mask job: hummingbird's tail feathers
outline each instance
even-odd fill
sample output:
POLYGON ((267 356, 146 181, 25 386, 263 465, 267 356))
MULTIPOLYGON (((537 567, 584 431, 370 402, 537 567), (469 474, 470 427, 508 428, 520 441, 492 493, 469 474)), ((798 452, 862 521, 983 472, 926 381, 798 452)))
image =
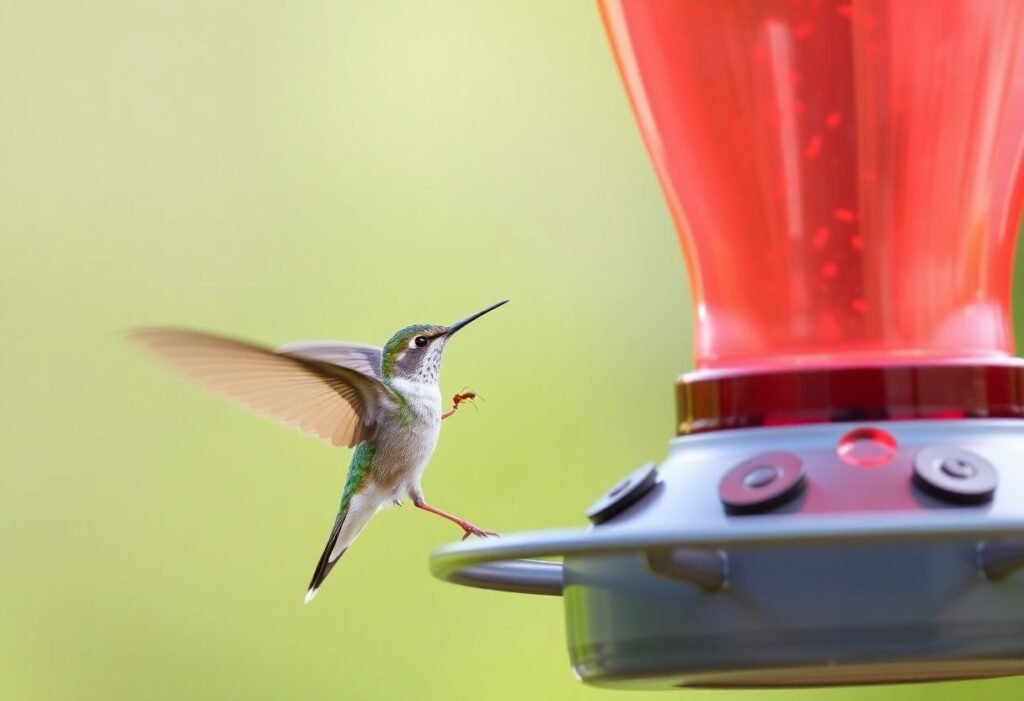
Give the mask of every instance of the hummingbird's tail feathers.
POLYGON ((335 556, 334 551, 344 523, 345 515, 339 514, 328 540, 315 568, 304 602, 306 604, 313 600, 320 586, 347 548, 342 548, 335 556))
POLYGON ((356 493, 338 515, 327 542, 314 571, 307 593, 305 603, 309 603, 315 596, 322 583, 369 520, 381 506, 381 502, 364 493, 356 493))

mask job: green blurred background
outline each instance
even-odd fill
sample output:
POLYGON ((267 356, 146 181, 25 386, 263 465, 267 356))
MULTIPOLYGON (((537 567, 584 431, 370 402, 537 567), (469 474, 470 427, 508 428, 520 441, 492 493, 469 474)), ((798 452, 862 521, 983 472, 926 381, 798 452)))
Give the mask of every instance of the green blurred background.
MULTIPOLYGON (((595 8, 589 0, 549 2, 117 2, 0 2, 0 367, 3 373, 0 476, 3 575, 0 579, 0 699, 543 699, 636 698, 640 695, 584 688, 567 668, 560 601, 470 590, 439 583, 426 570, 431 549, 460 535, 452 525, 407 507, 385 511, 369 527, 310 607, 301 606, 305 587, 329 528, 349 454, 252 417, 205 395, 139 356, 119 339, 120 330, 140 325, 181 324, 277 343, 302 338, 344 338, 379 343, 407 322, 447 323, 505 296, 514 300, 450 346, 443 377, 445 395, 469 385, 487 399, 447 423, 424 488, 435 503, 498 531, 581 525, 584 507, 623 472, 662 454, 673 427, 672 380, 691 365, 688 292, 671 224, 632 119, 595 8)), ((775 693, 779 699, 955 699, 969 692, 991 699, 1021 698, 1024 680, 964 684, 775 693)), ((688 697, 748 698, 752 693, 688 692, 688 697)))

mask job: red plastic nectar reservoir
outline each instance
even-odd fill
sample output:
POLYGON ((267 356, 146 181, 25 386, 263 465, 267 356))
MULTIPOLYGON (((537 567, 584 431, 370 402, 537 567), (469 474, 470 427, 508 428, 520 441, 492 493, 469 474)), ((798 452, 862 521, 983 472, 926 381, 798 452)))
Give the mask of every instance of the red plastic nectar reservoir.
POLYGON ((894 359, 1006 358, 1014 353, 1009 308, 1013 251, 1021 194, 1019 169, 1024 128, 1024 5, 1016 0, 933 2, 925 13, 916 2, 781 0, 605 0, 605 18, 637 116, 671 208, 688 261, 698 313, 697 364, 702 370, 890 362, 894 359))
MULTIPOLYGON (((1024 125, 1024 6, 1016 0, 935 0, 924 13, 916 2, 797 0, 603 0, 604 18, 642 131, 673 214, 690 271, 697 322, 697 371, 688 380, 780 372, 805 386, 809 369, 878 368, 847 380, 861 385, 888 367, 913 375, 928 367, 1014 365, 1010 302, 1013 255, 1022 194, 1020 173, 1024 125)), ((882 411, 902 415, 965 415, 964 406, 989 403, 989 398, 944 398, 936 405, 914 408, 915 399, 886 398, 867 408, 831 380, 830 388, 790 389, 801 394, 782 415, 765 405, 754 423, 828 418, 818 410, 882 411)), ((777 376, 762 390, 769 405, 787 385, 777 376)), ((699 430, 700 417, 682 417, 685 430, 699 430)), ((713 414, 720 411, 721 391, 715 392, 713 414)), ((972 384, 970 373, 953 382, 972 384)))

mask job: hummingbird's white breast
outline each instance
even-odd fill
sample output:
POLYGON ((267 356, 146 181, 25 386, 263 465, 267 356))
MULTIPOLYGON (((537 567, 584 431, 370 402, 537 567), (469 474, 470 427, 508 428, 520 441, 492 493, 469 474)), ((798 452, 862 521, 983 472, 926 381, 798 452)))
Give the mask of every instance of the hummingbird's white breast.
POLYGON ((435 382, 426 383, 402 378, 394 378, 389 381, 393 388, 405 398, 411 416, 408 422, 396 421, 380 433, 374 467, 375 477, 394 491, 395 499, 419 490, 420 478, 434 451, 440 433, 441 415, 441 397, 439 385, 435 382))

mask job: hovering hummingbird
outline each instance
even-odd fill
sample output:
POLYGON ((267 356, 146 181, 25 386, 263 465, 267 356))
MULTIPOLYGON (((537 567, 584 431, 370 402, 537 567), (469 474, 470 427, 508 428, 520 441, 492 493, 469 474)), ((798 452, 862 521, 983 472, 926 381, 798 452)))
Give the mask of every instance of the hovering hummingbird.
POLYGON ((408 497, 416 507, 450 520, 463 529, 463 537, 496 535, 427 503, 419 480, 435 448, 442 420, 453 414, 461 402, 475 398, 474 392, 456 394, 451 409, 443 414, 438 380, 443 350, 454 334, 471 322, 506 303, 506 299, 448 326, 414 325, 401 329, 381 348, 356 343, 324 341, 290 343, 274 350, 206 333, 174 329, 144 329, 133 332, 130 337, 159 358, 211 390, 263 416, 274 419, 340 446, 355 447, 334 524, 309 586, 305 602, 311 601, 328 574, 370 519, 382 506, 408 497))

